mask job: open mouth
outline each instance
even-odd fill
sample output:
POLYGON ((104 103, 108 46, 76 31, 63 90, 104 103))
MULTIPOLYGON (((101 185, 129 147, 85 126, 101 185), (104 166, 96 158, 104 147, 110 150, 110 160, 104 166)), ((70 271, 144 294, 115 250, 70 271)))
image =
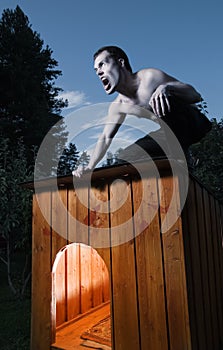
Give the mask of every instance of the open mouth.
POLYGON ((103 78, 101 79, 103 84, 104 88, 106 91, 110 89, 111 86, 108 79, 107 78, 103 78))

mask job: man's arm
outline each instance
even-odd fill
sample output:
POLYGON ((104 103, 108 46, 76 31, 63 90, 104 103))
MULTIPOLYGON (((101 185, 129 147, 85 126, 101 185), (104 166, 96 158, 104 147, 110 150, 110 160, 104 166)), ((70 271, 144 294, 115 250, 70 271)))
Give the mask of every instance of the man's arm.
MULTIPOLYGON (((86 169, 84 170, 92 170, 99 162, 103 157, 105 154, 111 143, 113 138, 117 132, 119 128, 123 122, 126 116, 126 114, 122 113, 120 113, 118 109, 118 105, 114 102, 110 106, 107 119, 106 124, 103 131, 98 140, 92 155, 90 159, 90 161, 86 169)), ((80 177, 82 175, 83 171, 82 167, 78 167, 78 169, 74 171, 73 170, 73 175, 80 177)))
POLYGON ((112 122, 109 117, 106 123, 106 125, 104 129, 97 142, 96 146, 92 155, 88 166, 87 169, 93 169, 103 157, 105 154, 111 143, 113 138, 117 132, 124 119, 121 115, 113 115, 112 118, 112 122))
POLYGON ((157 84, 156 88, 150 99, 149 103, 153 110, 155 114, 160 116, 164 116, 167 111, 171 111, 170 110, 169 96, 174 96, 189 104, 193 104, 201 101, 202 99, 201 95, 190 85, 181 82, 159 70, 154 70, 154 79, 157 84))

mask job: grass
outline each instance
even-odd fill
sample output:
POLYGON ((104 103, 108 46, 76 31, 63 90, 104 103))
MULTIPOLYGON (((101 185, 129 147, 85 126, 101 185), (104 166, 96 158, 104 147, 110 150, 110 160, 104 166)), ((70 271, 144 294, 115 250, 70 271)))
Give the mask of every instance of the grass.
MULTIPOLYGON (((30 292, 29 290, 26 296, 23 300, 17 300, 13 295, 7 283, 7 279, 6 268, 4 264, 0 262, 0 329, 0 349, 5 350, 30 350, 30 323, 31 307, 30 292)), ((14 261, 14 271, 19 268, 19 263, 14 261)))

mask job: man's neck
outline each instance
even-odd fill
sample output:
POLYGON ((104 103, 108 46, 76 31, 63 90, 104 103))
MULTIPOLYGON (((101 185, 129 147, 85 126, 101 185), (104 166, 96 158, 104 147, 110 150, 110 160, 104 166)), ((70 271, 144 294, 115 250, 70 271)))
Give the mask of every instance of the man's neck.
POLYGON ((140 80, 137 73, 124 72, 126 73, 122 75, 116 91, 118 92, 122 95, 127 97, 128 98, 132 99, 136 97, 136 93, 137 93, 140 82, 140 80))

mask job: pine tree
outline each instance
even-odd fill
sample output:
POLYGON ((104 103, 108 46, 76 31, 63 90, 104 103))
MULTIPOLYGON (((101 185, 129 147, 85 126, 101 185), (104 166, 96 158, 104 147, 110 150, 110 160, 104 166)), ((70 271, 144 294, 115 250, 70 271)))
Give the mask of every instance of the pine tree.
POLYGON ((14 295, 18 297, 23 297, 29 280, 31 275, 30 266, 30 261, 31 249, 30 245, 31 241, 31 234, 32 210, 31 199, 32 195, 31 191, 26 190, 21 187, 21 182, 24 182, 30 175, 30 171, 26 161, 24 144, 21 139, 18 142, 18 146, 14 151, 10 148, 10 140, 6 139, 0 139, 0 225, 0 237, 4 243, 0 252, 0 261, 4 263, 6 268, 9 286, 14 295), (23 271, 17 271, 16 277, 13 278, 12 264, 16 251, 21 251, 24 261, 23 271))
POLYGON ((74 169, 76 168, 78 160, 78 157, 79 151, 77 151, 76 145, 72 143, 70 143, 68 147, 65 148, 61 157, 60 158, 57 169, 57 174, 60 175, 67 175, 71 174, 74 169))
POLYGON ((58 99, 60 89, 54 86, 54 81, 62 72, 56 68, 58 64, 56 60, 52 58, 52 50, 47 46, 43 48, 43 42, 37 32, 33 31, 28 19, 18 5, 14 11, 9 9, 4 10, 0 22, 0 77, 1 81, 0 90, 0 136, 9 138, 12 144, 12 147, 16 147, 18 141, 22 136, 25 144, 29 150, 33 145, 38 147, 48 131, 55 123, 61 119, 60 113, 62 108, 66 105, 66 101, 58 99))
POLYGON ((46 176, 50 175, 46 170, 55 169, 60 154, 66 143, 66 131, 64 126, 63 119, 60 115, 61 110, 67 103, 57 97, 61 89, 55 87, 55 79, 62 73, 57 68, 57 61, 52 58, 52 50, 47 46, 43 48, 43 42, 40 38, 39 34, 32 30, 27 17, 18 5, 14 11, 9 9, 4 10, 0 22, 0 143, 0 236, 6 243, 7 249, 0 252, 0 259, 7 266, 9 284, 14 294, 21 297, 24 292, 30 277, 30 269, 26 269, 30 264, 31 222, 32 218, 31 207, 31 192, 23 189, 20 184, 32 176, 35 156, 41 144, 45 144, 42 151, 48 158, 51 168, 46 161, 39 168, 40 173, 46 176), (10 268, 11 262, 15 260, 15 253, 17 249, 24 257, 26 276, 22 273, 19 289, 15 286, 10 268), (51 129, 46 143, 41 142, 51 129))
POLYGON ((90 155, 86 152, 88 151, 83 151, 80 156, 77 163, 77 166, 82 166, 83 169, 85 169, 89 163, 90 159, 90 155))

